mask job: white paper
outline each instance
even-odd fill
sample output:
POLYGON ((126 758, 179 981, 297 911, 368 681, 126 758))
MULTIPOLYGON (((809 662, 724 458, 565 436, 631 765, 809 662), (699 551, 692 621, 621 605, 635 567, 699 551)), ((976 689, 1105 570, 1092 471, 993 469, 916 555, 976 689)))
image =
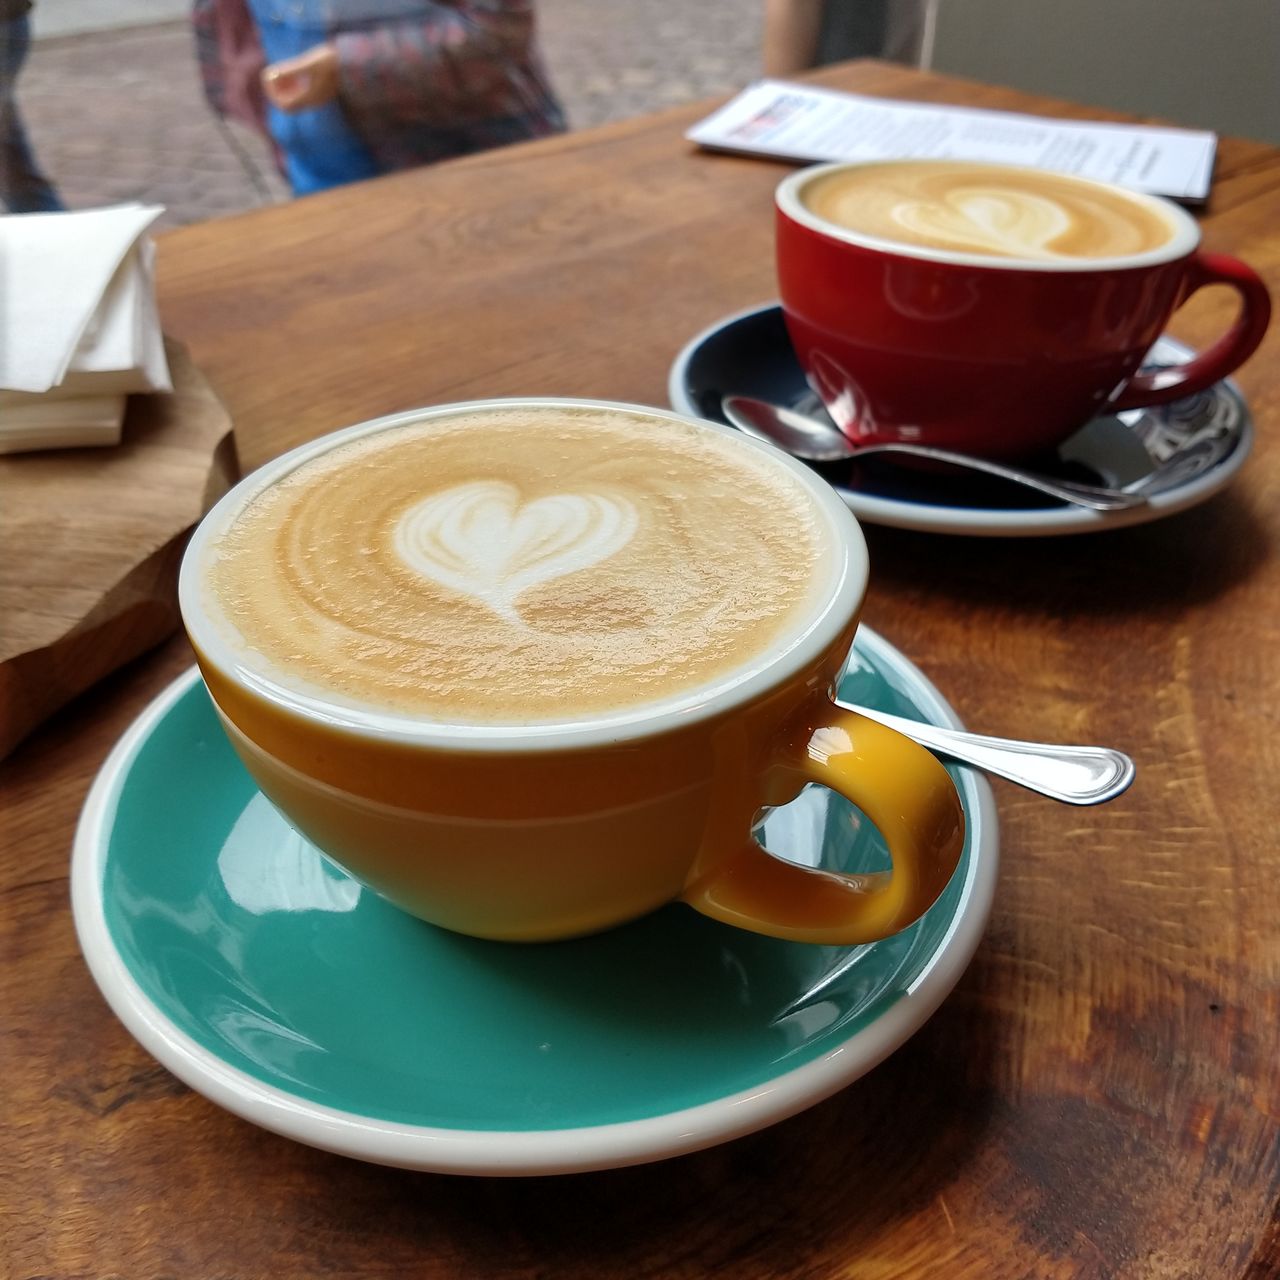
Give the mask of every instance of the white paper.
POLYGON ((76 348, 61 383, 49 390, 49 395, 168 391, 172 388, 155 299, 154 280, 155 245, 143 235, 120 264, 76 348))
POLYGON ((1111 182, 1135 190, 1192 200, 1203 199, 1209 192, 1217 135, 1204 131, 1122 124, 1066 121, 1016 113, 900 102, 778 81, 760 81, 688 131, 686 138, 702 146, 809 162, 906 158, 967 159, 1043 168, 1111 182))
POLYGON ((126 403, 125 395, 90 395, 71 398, 53 399, 41 394, 0 391, 0 454, 75 447, 95 447, 114 446, 120 442, 126 403))
MULTIPOLYGON (((136 289, 153 289, 145 260, 135 252, 142 235, 163 209, 134 205, 71 213, 12 215, 0 219, 0 387, 27 392, 43 392, 58 386, 72 369, 83 340, 90 352, 100 344, 115 351, 121 343, 135 348, 125 368, 138 368, 137 326, 155 313, 140 300, 136 289), (141 281, 127 278, 133 272, 141 273, 141 281)), ((106 372, 101 361, 90 355, 87 373, 106 372)))

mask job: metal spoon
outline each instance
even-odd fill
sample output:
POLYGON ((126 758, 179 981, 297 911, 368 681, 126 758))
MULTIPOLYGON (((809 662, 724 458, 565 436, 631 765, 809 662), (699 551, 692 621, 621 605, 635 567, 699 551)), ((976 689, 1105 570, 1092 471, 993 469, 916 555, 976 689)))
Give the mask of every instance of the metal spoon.
POLYGON ((897 731, 939 754, 970 764, 1061 802, 1083 806, 1100 804, 1122 794, 1134 780, 1136 769, 1131 757, 1111 748, 1091 746, 1067 746, 1003 739, 934 726, 838 700, 837 704, 897 731))
POLYGON ((833 462, 880 453, 904 455, 934 460, 994 476, 1032 488, 1063 501, 1102 511, 1117 510, 1143 505, 1148 499, 1144 489, 1113 489, 1058 480, 984 459, 935 447, 898 442, 854 445, 837 427, 801 413, 754 398, 734 395, 722 399, 722 410, 731 423, 744 432, 777 445, 797 458, 818 462, 833 462))

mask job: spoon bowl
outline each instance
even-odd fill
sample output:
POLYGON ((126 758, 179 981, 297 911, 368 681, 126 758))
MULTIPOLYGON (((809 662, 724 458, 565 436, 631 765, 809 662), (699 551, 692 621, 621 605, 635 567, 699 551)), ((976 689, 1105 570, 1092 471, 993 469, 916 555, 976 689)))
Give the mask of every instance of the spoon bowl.
POLYGON ((1212 403, 1212 413, 1205 419, 1193 416, 1192 423, 1187 423, 1172 415, 1154 419, 1139 413, 1132 429, 1153 463, 1153 470, 1122 486, 1125 492, 1140 492, 1148 497, 1180 487, 1214 468, 1237 447, 1246 429, 1246 417, 1238 400, 1224 397, 1212 403))
POLYGON ((1006 739, 935 726, 838 700, 838 704, 894 729, 941 756, 976 766, 1037 793, 1070 805, 1090 806, 1104 803, 1123 793, 1132 784, 1137 770, 1132 759, 1124 753, 1109 747, 1065 745, 1006 739))

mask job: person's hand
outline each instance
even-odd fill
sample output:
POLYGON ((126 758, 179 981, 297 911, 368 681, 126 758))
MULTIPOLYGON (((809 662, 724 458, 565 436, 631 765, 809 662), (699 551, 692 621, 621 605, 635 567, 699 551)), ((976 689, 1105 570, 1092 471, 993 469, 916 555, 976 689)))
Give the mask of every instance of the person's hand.
POLYGON ((324 105, 337 97, 339 86, 338 60, 335 48, 330 44, 321 44, 297 56, 268 65, 262 72, 262 82, 267 99, 278 109, 290 113, 324 105))

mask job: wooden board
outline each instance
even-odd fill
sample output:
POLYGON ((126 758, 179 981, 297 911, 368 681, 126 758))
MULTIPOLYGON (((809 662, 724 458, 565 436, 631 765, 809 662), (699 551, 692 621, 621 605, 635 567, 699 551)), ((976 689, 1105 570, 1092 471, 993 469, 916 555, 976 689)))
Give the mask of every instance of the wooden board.
MULTIPOLYGON (((866 1078, 815 1108, 749 1138, 663 1165, 547 1180, 456 1179, 367 1166, 295 1144, 244 1122, 191 1092, 136 1043, 103 1001, 78 951, 67 896, 67 857, 83 797, 104 756, 150 699, 192 661, 180 638, 101 684, 27 740, 0 769, 0 1059, 7 1098, 0 1129, 0 1276, 78 1278, 555 1280, 1273 1280, 1280 1275, 1280 734, 1280 325, 1238 376, 1258 423, 1254 454, 1229 489, 1202 507, 1153 524, 1080 538, 962 539, 868 526, 872 573, 865 619, 923 668, 975 730, 1041 739, 1112 742, 1138 758, 1138 783, 1120 800, 1096 810, 1071 810, 997 782, 1002 866, 992 920, 973 964, 927 1026, 866 1078)), ((321 431, 389 411, 474 395, 559 393, 665 402, 667 368, 686 338, 722 315, 774 297, 771 191, 786 167, 694 151, 681 136, 707 104, 469 158, 166 234, 159 243, 160 308, 226 398, 246 469, 321 431)), ((1206 247, 1248 258, 1280 297, 1280 149, 1223 138, 1204 226, 1206 247)), ((826 69, 817 82, 914 99, 1097 117, 1044 99, 878 64, 826 69)), ((1178 315, 1175 336, 1202 347, 1230 317, 1232 299, 1207 290, 1178 315)))
POLYGON ((166 344, 175 386, 172 394, 131 397, 119 446, 108 448, 52 450, 0 457, 0 759, 43 719, 110 672, 159 643, 177 628, 176 575, 187 534, 206 509, 231 485, 237 472, 229 415, 180 343, 166 344))

